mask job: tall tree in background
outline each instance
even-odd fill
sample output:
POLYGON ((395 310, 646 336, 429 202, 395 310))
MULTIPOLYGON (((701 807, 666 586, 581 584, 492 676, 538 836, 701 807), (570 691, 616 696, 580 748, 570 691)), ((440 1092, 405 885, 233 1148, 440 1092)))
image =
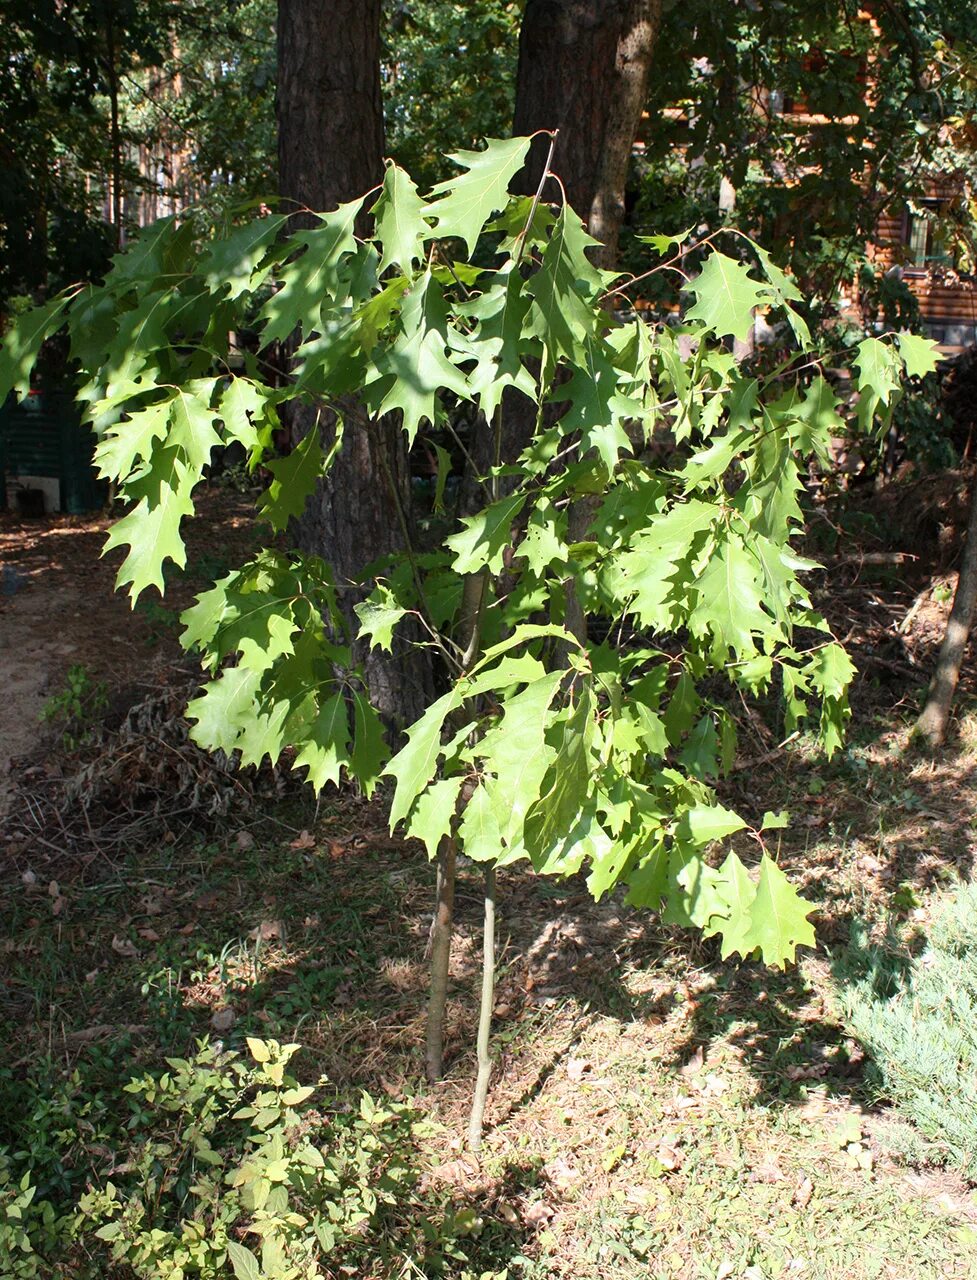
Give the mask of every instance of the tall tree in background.
MULTIPOLYGON (((301 225, 303 208, 326 212, 360 196, 383 179, 384 135, 380 79, 380 0, 280 0, 278 11, 278 81, 277 90, 279 189, 285 211, 294 211, 294 221, 301 225)), ((410 480, 402 430, 392 417, 368 423, 361 405, 352 396, 345 406, 345 429, 339 455, 294 527, 299 548, 319 555, 333 566, 347 616, 359 594, 353 585, 368 563, 404 546, 410 530, 410 480)), ((416 654, 408 650, 391 659, 377 650, 363 655, 372 700, 388 721, 402 725, 414 719, 423 705, 424 672, 416 654)), ((309 405, 295 411, 290 425, 295 443, 311 429, 320 429, 326 447, 334 441, 336 418, 309 405)))
MULTIPOLYGON (((625 213, 625 186, 631 153, 645 103, 649 74, 661 18, 662 0, 527 0, 520 36, 513 132, 525 135, 541 130, 560 130, 552 164, 562 179, 570 205, 587 218, 590 233, 605 246, 598 253, 601 266, 612 266, 616 260, 618 239, 625 213)), ((547 139, 537 138, 522 182, 533 191, 542 176, 548 147, 547 139)))

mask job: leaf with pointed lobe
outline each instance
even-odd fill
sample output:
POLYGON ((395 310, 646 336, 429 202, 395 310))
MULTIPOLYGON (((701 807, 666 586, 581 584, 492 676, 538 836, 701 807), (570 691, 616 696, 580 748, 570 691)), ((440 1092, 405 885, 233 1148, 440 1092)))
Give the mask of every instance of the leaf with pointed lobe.
POLYGON ((12 391, 22 397, 29 393, 31 376, 43 343, 57 331, 64 322, 64 314, 71 300, 70 295, 64 294, 34 308, 6 330, 0 349, 0 407, 12 391))
POLYGON ((463 575, 477 572, 483 568, 494 574, 502 570, 504 549, 510 545, 512 525, 525 504, 526 495, 517 493, 493 503, 474 516, 464 518, 465 529, 444 539, 445 545, 455 553, 453 567, 456 573, 463 575))
MULTIPOLYGON (((324 473, 328 460, 321 447, 318 423, 313 423, 305 436, 286 457, 268 461, 266 465, 274 478, 260 500, 261 515, 268 520, 276 531, 285 531, 290 520, 301 516, 320 476, 324 473)), ((342 423, 337 421, 336 436, 328 457, 333 457, 342 439, 342 423)))
POLYGON ((735 950, 746 956, 758 949, 763 963, 780 969, 794 959, 799 946, 815 946, 816 940, 813 926, 808 918, 814 907, 801 897, 775 862, 765 855, 761 861, 758 881, 746 924, 736 922, 729 939, 723 938, 723 958, 735 950))
POLYGON ((415 805, 406 834, 423 842, 430 859, 436 858, 443 838, 451 833, 456 813, 460 789, 464 779, 460 775, 436 781, 420 794, 415 805))
POLYGON ((935 371, 939 362, 939 346, 934 340, 911 333, 900 333, 897 338, 900 354, 908 376, 923 379, 930 373, 935 371))
POLYGON ((508 201, 508 185, 523 164, 530 145, 530 139, 517 137, 506 139, 487 139, 483 151, 463 151, 450 155, 450 159, 467 172, 435 185, 431 194, 435 198, 428 206, 428 214, 435 219, 438 237, 454 236, 464 240, 470 257, 485 225, 495 212, 505 208, 508 201))
POLYGON ((293 764, 293 768, 306 768, 308 783, 319 793, 328 783, 339 784, 342 770, 350 764, 350 738, 349 710, 343 695, 336 693, 321 704, 315 718, 305 731, 304 740, 293 764))
POLYGON ((228 298, 233 300, 257 287, 266 275, 266 271, 256 272, 259 264, 287 221, 286 215, 267 215, 231 229, 226 235, 209 240, 202 252, 198 270, 208 289, 213 293, 225 293, 228 298))
POLYGON ((711 652, 716 660, 724 662, 731 650, 738 662, 751 657, 758 651, 755 636, 768 628, 768 618, 762 607, 763 593, 756 560, 747 550, 740 536, 729 530, 711 555, 695 587, 696 601, 688 617, 689 630, 695 636, 709 639, 711 652))
POLYGON ((427 207, 409 176, 393 162, 387 160, 381 195, 371 211, 376 221, 376 234, 382 246, 382 254, 378 269, 380 276, 389 266, 397 265, 408 275, 415 264, 423 259, 425 238, 431 234, 430 226, 424 217, 427 207))
POLYGON ((579 218, 568 206, 564 206, 544 252, 539 267, 526 283, 525 290, 534 300, 528 319, 528 330, 542 342, 546 354, 545 367, 551 372, 561 357, 573 363, 584 356, 584 344, 607 319, 595 303, 605 284, 604 277, 586 256, 585 250, 597 243, 585 230, 579 218))
POLYGON ((363 203, 362 198, 342 205, 330 213, 318 215, 319 225, 294 235, 287 243, 288 250, 301 252, 280 271, 280 288, 266 301, 259 314, 262 346, 267 346, 273 341, 284 341, 300 326, 305 339, 321 329, 323 304, 334 301, 339 294, 345 295, 347 291, 341 284, 345 264, 351 259, 357 247, 353 232, 356 217, 363 203))
POLYGON ((471 399, 466 377, 446 354, 450 343, 448 309, 439 288, 429 271, 417 281, 404 300, 401 313, 402 328, 391 345, 377 361, 377 376, 366 387, 368 402, 378 415, 400 410, 408 444, 412 443, 422 419, 433 423, 440 392, 449 391, 464 399, 471 399))
POLYGON ((683 286, 683 291, 694 293, 696 301, 687 313, 687 318, 699 320, 719 336, 745 339, 751 330, 755 308, 769 301, 769 288, 751 277, 747 268, 740 262, 714 250, 707 258, 700 274, 692 281, 683 286))

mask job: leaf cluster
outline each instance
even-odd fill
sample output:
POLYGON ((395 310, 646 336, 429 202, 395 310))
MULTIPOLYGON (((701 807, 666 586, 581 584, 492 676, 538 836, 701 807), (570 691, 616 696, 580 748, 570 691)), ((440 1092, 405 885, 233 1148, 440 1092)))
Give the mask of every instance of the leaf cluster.
MULTIPOLYGON (((734 851, 717 868, 712 849, 748 824, 718 803, 712 787, 734 758, 736 725, 714 691, 717 676, 745 694, 779 689, 788 731, 810 719, 829 754, 842 740, 852 666, 811 603, 800 574, 813 567, 791 547, 802 522, 803 469, 810 454, 825 456, 841 410, 826 378, 802 357, 810 341, 793 281, 756 247, 754 266, 714 250, 691 281, 682 326, 657 328, 608 308, 613 277, 591 264, 591 241, 575 212, 507 194, 530 143, 518 137, 452 156, 461 172, 422 196, 406 173, 389 163, 380 193, 339 207, 291 236, 277 214, 233 227, 197 246, 190 226, 164 220, 116 260, 103 285, 61 297, 26 318, 3 348, 0 379, 22 387, 41 339, 66 321, 102 475, 116 482, 128 512, 111 528, 107 548, 126 548, 118 580, 133 596, 163 584, 163 562, 185 563, 181 529, 215 446, 236 440, 273 473, 261 510, 273 530, 283 531, 329 468, 345 432, 371 432, 378 418, 396 412, 409 444, 460 402, 470 402, 499 462, 475 478, 483 501, 422 558, 413 551, 379 566, 375 591, 359 609, 360 635, 384 649, 412 623, 438 663, 442 688, 390 762, 349 646, 328 567, 312 558, 269 551, 217 582, 184 617, 184 644, 202 653, 212 680, 190 709, 197 741, 253 761, 289 750, 317 788, 351 774, 369 791, 384 769, 394 781, 391 817, 434 851, 443 838, 459 839, 468 857, 502 864, 526 857, 541 874, 585 873, 595 896, 622 886, 631 902, 665 911, 667 919, 721 935, 723 949, 780 964, 813 935, 804 904, 766 856, 753 879, 734 851), (741 369, 727 347, 761 306, 786 317, 799 351, 763 380, 741 369), (316 405, 338 422, 328 448, 315 430, 285 459, 269 453, 279 406, 296 398, 316 405), (504 417, 528 408, 536 424, 516 462, 500 462, 504 417), (283 387, 265 376, 264 350, 294 334, 298 348, 291 382, 283 387), (230 336, 256 308, 258 345, 230 372, 230 336), (571 602, 592 619, 594 640, 574 633, 571 602), (355 228, 368 210, 375 230, 362 237, 355 228)), ((897 348, 872 337, 859 347, 856 374, 865 421, 895 404, 902 373, 921 374, 933 358, 925 340, 904 337, 897 348)))

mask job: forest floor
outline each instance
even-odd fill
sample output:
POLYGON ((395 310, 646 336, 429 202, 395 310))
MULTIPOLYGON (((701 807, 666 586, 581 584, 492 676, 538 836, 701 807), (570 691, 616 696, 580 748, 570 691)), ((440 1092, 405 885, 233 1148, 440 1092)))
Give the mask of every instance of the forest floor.
POLYGON ((844 1034, 841 987, 831 962, 857 917, 877 931, 895 916, 925 925, 930 893, 972 872, 977 839, 977 722, 971 685, 963 690, 951 741, 937 758, 918 752, 909 733, 945 616, 951 575, 919 577, 943 538, 942 565, 950 564, 959 476, 927 505, 906 492, 825 517, 810 549, 830 570, 816 576, 815 593, 860 668, 849 745, 827 764, 801 736, 776 752, 777 736, 760 713, 748 718, 723 798, 747 811, 791 810, 777 856, 817 906, 818 948, 782 975, 754 963, 720 965, 717 950, 611 899, 595 906, 580 882, 554 883, 509 870, 501 879, 499 980, 492 1041, 497 1062, 480 1159, 461 1142, 472 1084, 481 897, 474 867, 460 871, 447 1029, 447 1079, 430 1088, 421 1069, 432 873, 419 847, 388 836, 381 805, 336 795, 315 806, 284 777, 266 767, 256 784, 204 763, 179 726, 179 703, 194 679, 176 645, 176 612, 222 564, 234 564, 253 537, 244 499, 213 489, 187 569, 161 603, 135 610, 111 593, 113 565, 98 559, 104 519, 0 520, 5 592, 0 599, 0 749, 13 759, 0 835, 0 1033, 11 1062, 0 1066, 0 1088, 47 1062, 49 1072, 106 1091, 208 1035, 238 1046, 250 1034, 300 1042, 297 1074, 311 1081, 322 1071, 339 1092, 366 1089, 408 1101, 440 1127, 424 1148, 425 1178, 473 1211, 467 1268, 522 1280, 669 1277, 685 1280, 977 1278, 977 1197, 956 1174, 902 1162, 899 1119, 870 1091, 861 1048, 844 1034), (39 726, 73 666, 83 666, 86 716, 65 743, 56 718, 39 726))

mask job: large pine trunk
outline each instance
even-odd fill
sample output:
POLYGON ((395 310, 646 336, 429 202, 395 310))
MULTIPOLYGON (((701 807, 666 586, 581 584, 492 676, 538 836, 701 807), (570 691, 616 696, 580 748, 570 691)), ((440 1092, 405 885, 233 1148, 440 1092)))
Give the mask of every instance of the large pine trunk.
MULTIPOLYGON (((520 36, 513 130, 516 135, 559 130, 550 168, 561 180, 566 199, 601 245, 590 252, 598 266, 612 270, 617 263, 619 238, 625 215, 625 191, 630 158, 646 99, 648 79, 661 19, 662 0, 527 0, 520 36)), ((502 458, 511 462, 525 446, 535 424, 530 402, 513 398, 504 423, 502 458)), ((527 166, 519 179, 526 194, 535 193, 542 178, 551 139, 545 135, 534 139, 527 166)), ((593 515, 595 501, 580 501, 571 508, 569 535, 573 541, 584 537, 593 515)), ((581 639, 587 627, 572 585, 568 584, 566 624, 581 639)), ((559 198, 553 183, 543 192, 547 201, 559 198)))
MULTIPOLYGON (((384 136, 379 64, 381 0, 280 0, 278 11, 278 74, 277 97, 280 195, 300 226, 303 210, 328 211, 363 194, 382 180, 384 136)), ((353 403, 346 417, 343 447, 294 529, 295 542, 303 551, 318 554, 333 567, 348 617, 363 592, 352 585, 369 562, 404 546, 404 528, 410 529, 410 482, 403 434, 394 422, 368 423, 353 403)), ((426 703, 427 666, 416 651, 407 650, 393 656, 362 652, 371 698, 389 724, 402 727, 417 718, 426 703)), ((312 407, 293 408, 290 423, 294 443, 318 422, 325 438, 331 437, 335 420, 312 407)))
MULTIPOLYGON (((616 260, 618 239, 625 212, 625 186, 629 161, 645 101, 650 68, 661 17, 661 0, 528 0, 521 28, 513 131, 518 134, 560 129, 552 166, 563 183, 569 203, 588 224, 591 233, 604 244, 601 266, 612 266, 616 260)), ((549 140, 542 137, 535 140, 522 180, 527 191, 535 191, 541 177, 549 140)))

